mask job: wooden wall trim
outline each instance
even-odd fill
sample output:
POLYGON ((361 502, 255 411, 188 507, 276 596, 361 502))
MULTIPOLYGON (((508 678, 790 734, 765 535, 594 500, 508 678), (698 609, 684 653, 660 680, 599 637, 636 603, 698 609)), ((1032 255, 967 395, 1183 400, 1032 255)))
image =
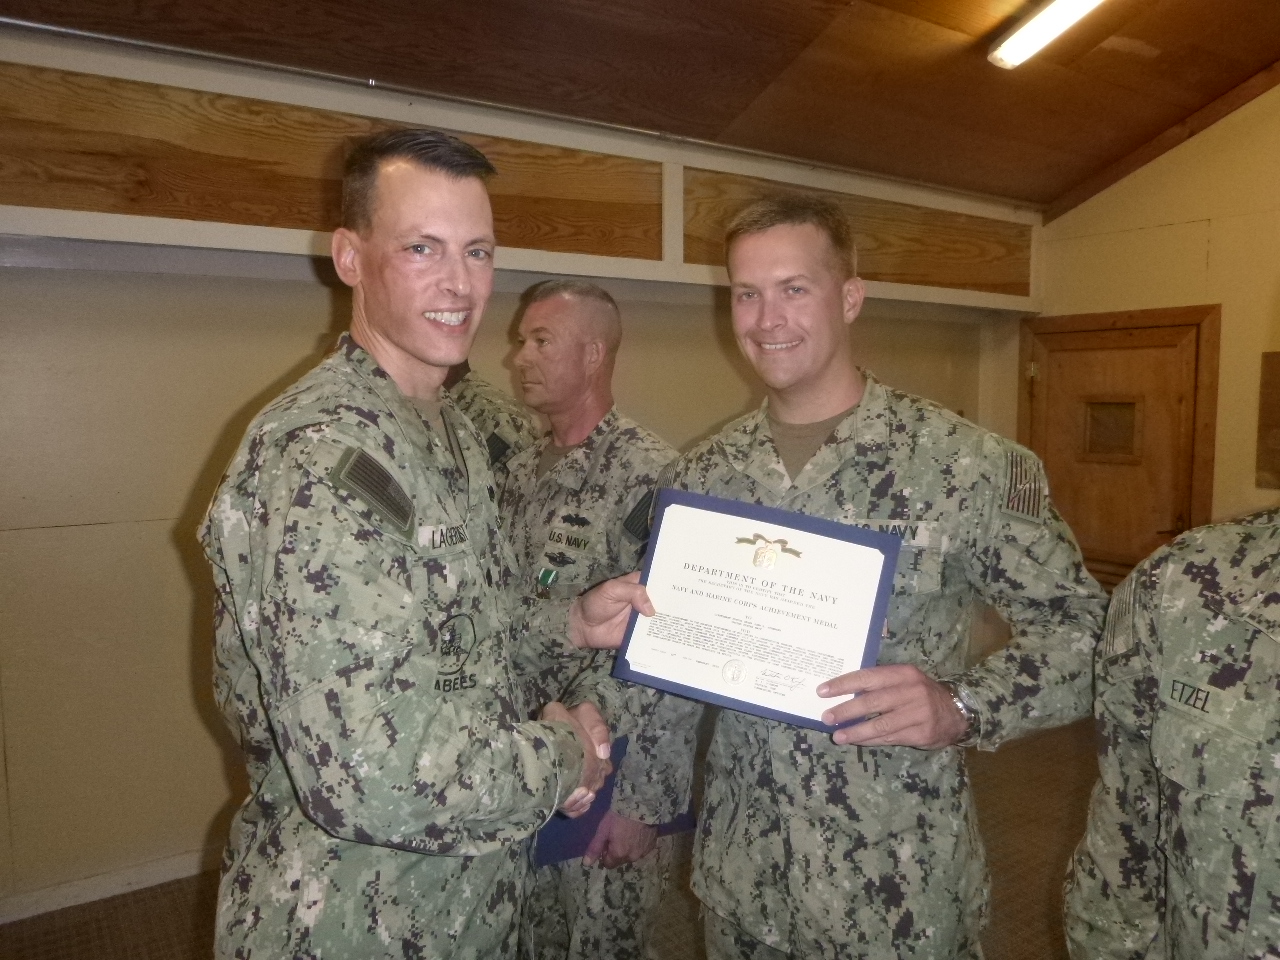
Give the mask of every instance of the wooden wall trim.
MULTIPOLYGON (((321 231, 333 230, 339 218, 341 164, 345 145, 355 138, 394 126, 386 121, 271 102, 45 68, 0 63, 0 161, 6 173, 0 180, 0 204, 321 231)), ((502 246, 653 260, 662 259, 662 165, 653 162, 465 132, 462 136, 484 151, 499 171, 490 186, 498 241, 502 246)))
POLYGON ((1280 62, 1277 62, 1163 132, 1148 143, 1088 178, 1045 207, 1043 223, 1048 224, 1211 126, 1280 83, 1280 62))
POLYGON ((692 168, 684 168, 685 258, 689 263, 724 264, 723 234, 728 221, 741 206, 758 196, 780 190, 816 194, 836 201, 846 212, 854 226, 859 275, 868 280, 971 290, 1019 296, 1030 296, 1032 228, 1028 226, 859 196, 807 188, 761 179, 692 168))
POLYGON ((1221 305, 1207 305, 1198 326, 1196 419, 1193 444, 1193 469, 1191 499, 1191 525, 1198 526, 1213 522, 1213 493, 1216 444, 1217 405, 1220 364, 1221 305))
POLYGON ((1219 305, 1198 305, 1185 307, 1145 309, 1084 314, 1045 316, 1028 319, 1025 323, 1034 333, 1060 333, 1081 332, 1140 327, 1198 325, 1208 321, 1209 312, 1220 309, 1219 305))
MULTIPOLYGON (((956 214, 1031 232, 1040 214, 1012 203, 672 139, 524 114, 492 107, 409 95, 238 64, 215 63, 179 53, 133 49, 87 39, 37 35, 0 23, 0 72, 21 68, 87 77, 89 85, 123 83, 175 91, 161 106, 180 113, 194 105, 219 115, 217 107, 253 105, 250 117, 275 118, 273 133, 324 138, 394 122, 468 131, 465 137, 516 143, 536 160, 540 151, 559 149, 593 156, 578 182, 600 181, 634 212, 646 206, 652 218, 620 240, 634 245, 603 256, 593 237, 587 253, 573 245, 591 229, 570 207, 582 196, 562 196, 549 186, 541 199, 556 207, 561 222, 548 227, 536 202, 503 212, 501 204, 527 200, 521 184, 511 199, 494 198, 510 232, 500 237, 499 264, 507 269, 704 285, 724 285, 723 266, 684 262, 683 170, 685 166, 847 194, 935 213, 956 214), (646 193, 637 199, 637 182, 646 193)), ((324 230, 79 209, 73 204, 33 206, 31 197, 0 196, 5 231, 14 234, 318 255, 329 246, 324 230)), ((1028 292, 999 292, 951 283, 947 278, 882 270, 868 285, 873 298, 959 306, 998 314, 1035 312, 1038 303, 1028 292)), ((255 144, 251 167, 264 178, 295 177, 334 190, 331 167, 298 171, 300 158, 272 156, 269 145, 255 144)), ((238 196, 241 221, 267 218, 286 223, 299 212, 270 190, 259 189, 256 197, 238 196)), ((31 168, 6 164, 3 154, 14 141, 25 151, 40 143, 38 126, 29 116, 19 130, 0 109, 0 163, 30 178, 40 176, 31 168)), ((93 193, 96 173, 87 157, 75 157, 71 170, 52 165, 64 182, 40 189, 93 193)), ((189 160, 192 152, 170 128, 163 148, 189 160)), ((597 196, 587 195, 602 218, 614 216, 597 196)), ((95 206, 122 204, 122 198, 98 196, 95 206)), ((92 119, 72 112, 73 119, 92 127, 92 119)), ((115 132, 98 130, 94 135, 108 140, 115 132)))
POLYGON ((557 145, 582 150, 685 165, 775 180, 1029 225, 1041 223, 1039 208, 1030 204, 818 164, 802 163, 762 153, 658 134, 548 116, 513 109, 404 92, 239 63, 228 63, 194 55, 27 29, 0 22, 0 61, 70 70, 396 121, 557 145))
MULTIPOLYGON (((330 234, 319 232, 26 207, 0 205, 0 231, 15 237, 56 238, 142 245, 155 244, 189 249, 318 257, 329 257, 330 234)), ((499 271, 576 276, 701 287, 727 286, 727 275, 721 267, 499 247, 494 260, 499 271)), ((967 319, 981 321, 1012 315, 1021 317, 1036 311, 1038 305, 1031 298, 873 281, 867 284, 868 299, 912 303, 927 311, 931 307, 962 308, 967 319)), ((662 297, 656 290, 651 296, 662 297)))

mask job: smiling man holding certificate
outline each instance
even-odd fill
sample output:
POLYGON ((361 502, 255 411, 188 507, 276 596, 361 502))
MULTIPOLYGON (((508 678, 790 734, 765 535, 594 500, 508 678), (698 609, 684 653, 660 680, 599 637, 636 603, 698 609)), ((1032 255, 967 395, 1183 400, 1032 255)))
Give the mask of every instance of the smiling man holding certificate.
MULTIPOLYGON (((658 614, 645 625, 673 650, 693 651, 683 682, 698 687, 696 660, 719 663, 720 697, 725 687, 751 688, 750 705, 721 712, 711 747, 692 885, 705 907, 707 956, 721 958, 977 957, 987 901, 987 879, 961 747, 994 748, 1006 739, 1084 717, 1089 710, 1091 657, 1106 599, 1086 570, 1072 535, 1049 501, 1042 467, 1031 453, 927 401, 894 391, 855 367, 848 332, 861 307, 865 285, 856 277, 850 227, 838 207, 809 197, 781 197, 756 203, 735 217, 727 237, 734 331, 740 348, 765 385, 767 403, 680 458, 664 476, 668 499, 651 552, 688 552, 667 584, 719 600, 712 617, 675 609, 650 588, 658 614), (790 513, 792 524, 866 530, 896 538, 897 555, 869 540, 872 552, 860 554, 830 540, 835 556, 810 557, 818 545, 780 531, 787 514, 752 514, 761 507, 790 513), (994 605, 1014 628, 1010 646, 965 670, 972 607, 982 600, 994 605), (688 539, 683 490, 739 502, 740 514, 722 513, 724 531, 702 518, 688 539), (882 637, 875 637, 876 550, 892 586, 882 637), (878 665, 858 671, 858 645, 879 639, 878 665), (797 695, 772 715, 764 702, 779 691, 797 695), (864 626, 831 614, 862 603, 864 626), (814 686, 812 678, 843 657, 842 673, 814 686), (823 621, 849 644, 822 644, 823 621)), ((673 659, 642 655, 638 646, 622 668, 654 675, 673 659)))

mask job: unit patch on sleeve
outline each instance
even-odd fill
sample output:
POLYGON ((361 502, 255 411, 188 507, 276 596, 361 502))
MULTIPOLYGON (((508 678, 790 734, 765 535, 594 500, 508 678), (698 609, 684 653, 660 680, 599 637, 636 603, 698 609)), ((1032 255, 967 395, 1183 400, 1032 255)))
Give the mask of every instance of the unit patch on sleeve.
POLYGON ((1031 457, 1018 451, 1010 450, 1007 455, 1007 480, 1002 506, 1003 512, 1038 522, 1042 520, 1046 498, 1044 478, 1038 463, 1031 457))
POLYGON ((414 508, 412 501, 385 467, 366 451, 348 447, 339 460, 333 475, 335 485, 361 498, 371 506, 402 535, 407 536, 413 525, 414 508))

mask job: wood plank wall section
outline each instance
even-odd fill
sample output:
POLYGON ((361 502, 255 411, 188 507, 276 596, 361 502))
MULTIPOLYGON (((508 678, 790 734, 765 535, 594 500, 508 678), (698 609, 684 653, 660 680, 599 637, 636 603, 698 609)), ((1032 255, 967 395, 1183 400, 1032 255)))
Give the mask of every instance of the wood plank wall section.
POLYGON ((859 273, 863 279, 1025 296, 1030 296, 1031 226, 835 192, 800 187, 762 179, 688 168, 684 172, 685 221, 684 242, 685 260, 690 263, 724 265, 723 233, 729 220, 742 206, 762 195, 782 191, 821 195, 836 201, 853 221, 859 260, 859 273))
MULTIPOLYGON (((0 204, 328 231, 339 219, 341 162, 346 142, 394 124, 353 115, 57 70, 0 63, 0 204)), ((661 260, 661 164, 496 137, 459 134, 487 154, 499 171, 490 186, 499 245, 548 251, 661 260)))

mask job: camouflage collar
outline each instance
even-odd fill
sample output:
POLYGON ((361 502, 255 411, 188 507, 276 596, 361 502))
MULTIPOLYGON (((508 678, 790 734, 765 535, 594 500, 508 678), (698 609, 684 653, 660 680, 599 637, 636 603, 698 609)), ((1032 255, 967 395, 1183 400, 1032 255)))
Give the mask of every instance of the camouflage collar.
POLYGON ((866 458, 886 448, 889 438, 889 398, 886 389, 870 372, 863 370, 865 389, 856 407, 834 430, 834 441, 822 446, 793 484, 774 446, 767 419, 768 400, 719 440, 727 463, 775 492, 805 488, 828 478, 841 463, 855 456, 866 458), (768 450, 772 457, 761 456, 761 450, 768 450))
MULTIPOLYGON (((547 476, 567 488, 580 491, 593 471, 599 456, 603 453, 607 438, 618 429, 619 416, 616 406, 611 408, 587 437, 567 453, 552 467, 547 476)), ((551 442, 549 435, 542 444, 538 445, 535 456, 539 456, 547 443, 551 442)))
MULTIPOLYGON (((394 421, 410 450, 415 448, 431 450, 448 462, 453 463, 452 455, 443 449, 443 441, 424 424, 418 411, 376 359, 353 339, 349 333, 343 333, 338 340, 335 356, 341 357, 379 399, 394 421)), ((432 491, 435 501, 452 523, 465 523, 470 513, 470 505, 482 502, 480 498, 489 472, 476 469, 479 461, 468 431, 462 427, 450 394, 441 390, 442 415, 449 418, 464 454, 464 467, 467 502, 460 505, 444 494, 440 485, 431 483, 421 476, 415 476, 413 486, 415 499, 426 491, 432 491)), ((411 475, 430 469, 430 464, 416 462, 401 462, 411 475)), ((394 428, 384 423, 379 427, 390 434, 394 428)))
POLYGON ((388 372, 380 367, 374 357, 353 339, 350 332, 343 332, 338 339, 335 352, 340 355, 366 378, 381 382, 394 382, 388 372))

